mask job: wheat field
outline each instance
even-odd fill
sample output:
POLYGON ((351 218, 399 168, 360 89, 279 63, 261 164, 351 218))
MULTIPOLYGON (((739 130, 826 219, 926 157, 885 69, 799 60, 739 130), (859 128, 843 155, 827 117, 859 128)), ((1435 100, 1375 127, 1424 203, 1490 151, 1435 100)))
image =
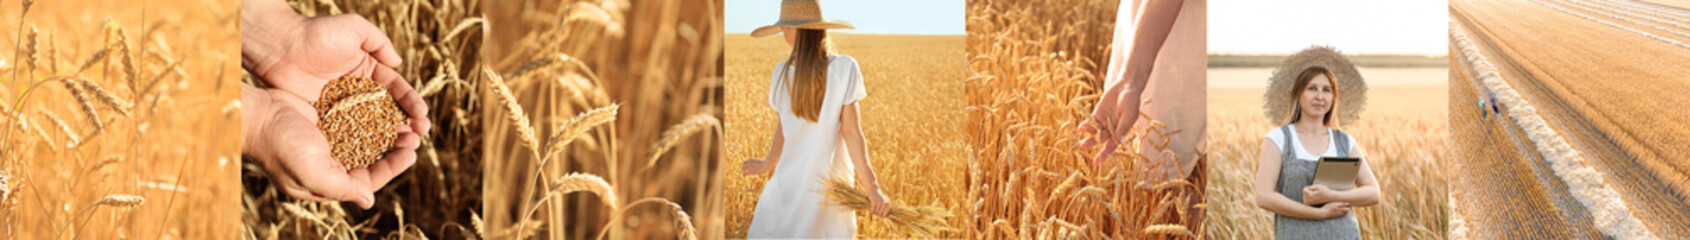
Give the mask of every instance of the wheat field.
MULTIPOLYGON (((1380 184, 1381 202, 1376 206, 1356 208, 1356 216, 1364 239, 1444 239, 1448 233, 1448 182, 1442 169, 1450 155, 1448 88, 1444 69, 1379 69, 1361 68, 1360 73, 1369 83, 1368 104, 1356 122, 1337 127, 1353 137, 1365 150, 1380 184)), ((1221 86, 1262 86, 1211 88, 1209 95, 1209 127, 1213 164, 1209 165, 1210 176, 1214 177, 1207 187, 1210 210, 1205 223, 1207 237, 1217 239, 1248 238, 1273 235, 1273 217, 1271 213, 1256 206, 1252 192, 1260 146, 1268 131, 1279 125, 1268 122, 1262 115, 1262 95, 1272 68, 1210 68, 1211 82, 1221 86)))
POLYGON ((0 55, 0 135, 0 203, 0 236, 21 239, 143 239, 232 238, 238 235, 237 214, 239 134, 225 134, 240 129, 239 75, 238 8, 237 1, 190 1, 153 2, 93 1, 0 1, 0 38, 10 51, 0 55))
MULTIPOLYGON (((946 228, 954 229, 931 236, 920 236, 901 230, 885 219, 858 212, 858 238, 961 237, 960 224, 966 220, 964 195, 966 189, 964 171, 967 159, 962 154, 969 150, 961 137, 964 64, 964 37, 952 35, 887 35, 842 33, 835 31, 829 34, 836 52, 851 56, 859 62, 869 97, 858 102, 867 150, 883 191, 894 204, 913 206, 935 206, 950 212, 946 228)), ((774 109, 768 108, 767 99, 773 66, 789 55, 790 49, 778 35, 765 38, 752 38, 747 34, 729 34, 726 38, 728 74, 726 156, 725 184, 727 238, 744 238, 759 195, 770 175, 746 176, 738 170, 745 159, 765 157, 778 120, 774 109)))
POLYGON ((1140 149, 1138 138, 1151 134, 1179 134, 1156 131, 1133 132, 1113 157, 1123 164, 1117 168, 1097 168, 1088 163, 1096 149, 1083 149, 1076 146, 1083 136, 1075 130, 1086 119, 1101 90, 1116 16, 1117 1, 1068 1, 1040 2, 1008 1, 970 1, 968 8, 970 75, 968 82, 967 133, 971 149, 968 198, 973 216, 964 223, 970 239, 1104 238, 1199 238, 1204 228, 1196 218, 1208 207, 1202 201, 1206 184, 1205 159, 1197 159, 1196 173, 1185 179, 1160 182, 1144 181, 1124 169, 1141 169, 1144 157, 1126 149, 1140 149))
MULTIPOLYGON (((1681 109, 1690 99, 1681 94, 1660 94, 1690 88, 1682 79, 1690 78, 1686 52, 1690 52, 1690 25, 1684 24, 1690 11, 1638 1, 1451 1, 1452 28, 1463 28, 1479 50, 1493 62, 1502 82, 1518 90, 1518 98, 1528 102, 1544 127, 1517 126, 1528 129, 1514 138, 1550 134, 1562 137, 1565 151, 1543 151, 1544 158, 1518 159, 1548 166, 1550 177, 1533 184, 1545 185, 1568 193, 1548 195, 1553 199, 1576 199, 1581 201, 1563 210, 1578 218, 1612 219, 1594 222, 1594 228, 1609 236, 1632 236, 1652 234, 1656 236, 1681 236, 1690 230, 1684 227, 1690 216, 1684 213, 1690 206, 1683 200, 1690 196, 1690 181, 1685 180, 1690 170, 1687 153, 1677 149, 1689 142, 1687 130, 1672 123, 1690 117, 1686 112, 1668 109, 1681 109), (1553 157, 1571 152, 1574 157, 1553 157)), ((1502 229, 1531 219, 1474 217, 1466 220, 1475 224, 1474 230, 1502 229)), ((1482 180, 1487 174, 1452 175, 1482 180)), ((1460 210, 1469 215, 1483 215, 1469 210, 1460 210)))
POLYGON ((362 1, 290 1, 306 17, 357 12, 388 34, 405 63, 397 71, 422 94, 429 107, 433 131, 425 135, 417 164, 376 193, 377 207, 363 212, 346 203, 323 203, 294 200, 268 188, 260 171, 250 167, 243 172, 247 185, 243 230, 249 238, 565 239, 690 238, 722 234, 719 142, 722 107, 720 1, 529 1, 492 3, 472 0, 417 0, 398 3, 362 1))

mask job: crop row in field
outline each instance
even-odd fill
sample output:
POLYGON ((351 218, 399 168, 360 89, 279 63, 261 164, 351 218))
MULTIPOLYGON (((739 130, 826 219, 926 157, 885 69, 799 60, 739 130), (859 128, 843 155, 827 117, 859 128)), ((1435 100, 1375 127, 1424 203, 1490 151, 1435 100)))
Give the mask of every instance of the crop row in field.
POLYGON ((1550 162, 1553 170, 1567 184, 1574 195, 1596 218, 1598 228, 1608 235, 1626 238, 1654 237, 1653 233, 1631 214, 1631 210, 1615 190, 1608 185, 1606 175, 1593 167, 1588 160, 1539 115, 1535 107, 1510 86, 1497 69, 1466 33, 1462 26, 1452 21, 1450 25, 1452 41, 1458 48, 1464 65, 1473 69, 1473 73, 1484 85, 1487 91, 1495 94, 1500 106, 1506 109, 1508 117, 1524 130, 1544 160, 1550 162))

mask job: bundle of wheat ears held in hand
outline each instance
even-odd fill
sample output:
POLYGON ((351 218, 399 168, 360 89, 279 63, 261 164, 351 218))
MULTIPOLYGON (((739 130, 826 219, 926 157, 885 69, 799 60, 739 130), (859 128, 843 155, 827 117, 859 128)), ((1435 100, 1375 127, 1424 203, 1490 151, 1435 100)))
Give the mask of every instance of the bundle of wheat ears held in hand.
POLYGON ((313 105, 319 116, 318 126, 330 143, 332 156, 344 164, 347 169, 362 168, 381 158, 394 143, 398 135, 397 129, 408 122, 392 97, 383 87, 370 78, 350 75, 329 82, 318 100, 313 105))

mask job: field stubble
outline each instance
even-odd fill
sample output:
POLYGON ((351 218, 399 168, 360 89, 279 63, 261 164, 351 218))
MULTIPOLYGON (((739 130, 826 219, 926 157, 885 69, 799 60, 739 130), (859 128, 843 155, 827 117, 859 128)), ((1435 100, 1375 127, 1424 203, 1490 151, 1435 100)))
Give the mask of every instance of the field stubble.
MULTIPOLYGON (((1690 152, 1674 150, 1690 143, 1690 129, 1664 123, 1690 118, 1690 112, 1669 110, 1690 107, 1690 96, 1664 93, 1685 91, 1690 88, 1690 62, 1689 49, 1623 29, 1571 14, 1576 13, 1681 42, 1690 40, 1646 25, 1619 20, 1614 17, 1626 15, 1593 13, 1573 6, 1584 6, 1567 2, 1491 1, 1452 1, 1450 13, 1466 22, 1475 39, 1493 39, 1485 44, 1494 58, 1511 60, 1497 66, 1519 78, 1509 79, 1527 97, 1540 106, 1539 111, 1576 147, 1594 161, 1594 167, 1609 176, 1608 180, 1645 223, 1662 236, 1682 235, 1688 216, 1682 216, 1690 193, 1690 160, 1690 152)), ((1635 4, 1595 2, 1605 6, 1640 6, 1635 4)), ((1667 27, 1680 33, 1690 31, 1667 27)))

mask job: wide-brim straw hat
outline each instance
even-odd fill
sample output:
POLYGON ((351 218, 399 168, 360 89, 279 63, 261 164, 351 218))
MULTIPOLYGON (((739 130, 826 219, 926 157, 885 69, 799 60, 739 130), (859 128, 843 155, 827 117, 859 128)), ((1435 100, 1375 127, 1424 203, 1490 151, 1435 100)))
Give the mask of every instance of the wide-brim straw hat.
POLYGON ((750 34, 754 37, 763 37, 775 34, 780 32, 780 27, 795 27, 803 29, 854 29, 854 26, 843 20, 825 20, 822 15, 821 9, 817 0, 782 0, 781 15, 780 20, 773 24, 757 28, 750 34))
POLYGON ((1334 84, 1337 90, 1336 108, 1331 116, 1334 125, 1340 125, 1354 121, 1363 110, 1366 103, 1367 85, 1356 68, 1349 60, 1336 50, 1328 46, 1312 46, 1286 58, 1269 79, 1269 85, 1264 96, 1264 110, 1266 118, 1271 124, 1284 124, 1289 122, 1296 102, 1293 98, 1296 93, 1293 89, 1299 74, 1310 67, 1323 67, 1331 71, 1335 76, 1334 84))

